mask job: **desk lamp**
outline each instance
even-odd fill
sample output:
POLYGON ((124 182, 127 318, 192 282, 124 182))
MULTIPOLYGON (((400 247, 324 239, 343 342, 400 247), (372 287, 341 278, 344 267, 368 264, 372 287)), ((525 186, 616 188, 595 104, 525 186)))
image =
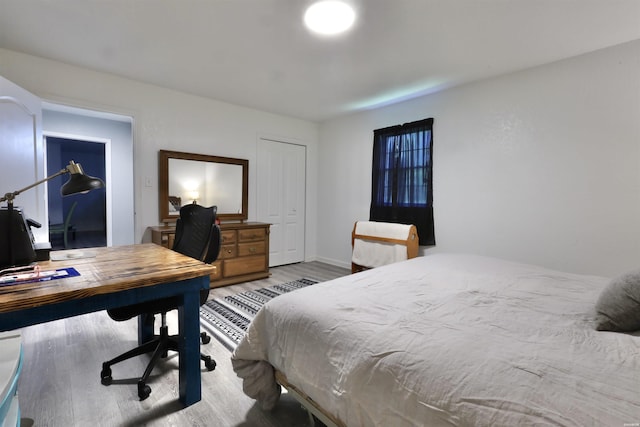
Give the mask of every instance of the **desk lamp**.
POLYGON ((86 175, 80 165, 72 160, 65 168, 54 174, 19 190, 6 194, 0 198, 0 203, 7 201, 6 215, 2 215, 3 211, 0 211, 0 234, 6 229, 7 241, 6 248, 0 244, 0 268, 7 266, 14 266, 16 261, 27 264, 35 260, 34 240, 31 231, 30 226, 41 227, 37 222, 25 219, 20 209, 14 209, 13 202, 16 196, 27 190, 35 187, 54 178, 67 173, 71 175, 68 181, 62 186, 60 191, 62 196, 80 193, 86 193, 91 190, 104 187, 104 182, 100 179, 86 175))

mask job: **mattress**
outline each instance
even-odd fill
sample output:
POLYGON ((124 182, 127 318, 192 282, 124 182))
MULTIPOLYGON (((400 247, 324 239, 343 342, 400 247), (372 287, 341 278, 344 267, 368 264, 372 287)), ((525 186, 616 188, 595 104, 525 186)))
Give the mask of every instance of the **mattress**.
POLYGON ((436 254, 392 264, 311 286, 273 299, 261 309, 233 354, 232 363, 247 395, 258 400, 264 409, 271 409, 277 402, 280 391, 274 379, 274 368, 284 373, 289 381, 347 426, 517 426, 528 425, 587 426, 619 426, 640 422, 640 336, 594 330, 595 303, 608 278, 565 273, 496 259, 470 255, 436 254))

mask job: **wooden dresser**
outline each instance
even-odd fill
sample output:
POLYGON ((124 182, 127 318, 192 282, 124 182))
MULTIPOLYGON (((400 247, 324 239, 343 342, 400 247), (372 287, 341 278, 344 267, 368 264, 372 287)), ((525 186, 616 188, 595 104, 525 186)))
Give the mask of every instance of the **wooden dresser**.
MULTIPOLYGON (((213 264, 216 268, 215 273, 210 276, 212 288, 265 278, 269 276, 269 240, 270 224, 257 222, 240 222, 236 223, 221 223, 222 246, 219 257, 213 264)), ((151 226, 152 242, 169 248, 173 246, 175 235, 175 225, 151 226)))

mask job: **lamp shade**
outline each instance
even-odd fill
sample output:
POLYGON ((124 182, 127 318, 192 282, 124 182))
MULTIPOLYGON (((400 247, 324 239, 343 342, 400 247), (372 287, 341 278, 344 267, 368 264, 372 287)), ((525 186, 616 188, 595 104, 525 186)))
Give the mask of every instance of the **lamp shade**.
POLYGON ((72 195, 78 193, 85 193, 91 190, 102 188, 106 185, 104 183, 101 179, 89 176, 82 173, 75 173, 70 176, 68 181, 62 186, 60 191, 62 196, 72 195))

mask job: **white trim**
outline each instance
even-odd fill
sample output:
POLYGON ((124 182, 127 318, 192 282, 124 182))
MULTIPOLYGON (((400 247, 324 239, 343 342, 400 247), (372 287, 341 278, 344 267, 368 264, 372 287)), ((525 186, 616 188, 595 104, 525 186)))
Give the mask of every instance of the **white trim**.
POLYGON ((133 118, 132 116, 115 113, 83 107, 77 107, 70 105, 55 102, 51 102, 43 100, 42 105, 43 110, 59 112, 70 114, 115 121, 129 123, 133 123, 133 118))
MULTIPOLYGON (((4 95, 0 95, 0 103, 16 106, 29 117, 31 124, 32 146, 31 148, 33 156, 33 174, 32 178, 34 182, 42 181, 46 175, 44 172, 45 168, 43 157, 44 149, 43 141, 40 133, 41 129, 42 113, 40 107, 40 99, 34 95, 19 87, 15 86, 20 91, 19 98, 14 96, 4 95), (22 100, 30 100, 31 107, 22 100)), ((48 241, 48 224, 43 223, 47 216, 47 195, 44 187, 38 186, 33 188, 33 196, 26 196, 28 200, 22 199, 21 206, 29 208, 26 210, 33 218, 37 218, 42 223, 42 227, 32 230, 36 242, 48 241)), ((5 81, 13 85, 13 84, 0 76, 0 85, 5 81)), ((30 176, 30 169, 21 171, 21 175, 28 173, 30 176)), ((12 191, 8 187, 5 191, 12 191)), ((2 154, 6 156, 7 152, 2 154)))
POLYGON ((314 257, 304 261, 307 262, 316 261, 335 266, 344 268, 351 269, 351 264, 345 262, 341 260, 319 256, 314 257))

